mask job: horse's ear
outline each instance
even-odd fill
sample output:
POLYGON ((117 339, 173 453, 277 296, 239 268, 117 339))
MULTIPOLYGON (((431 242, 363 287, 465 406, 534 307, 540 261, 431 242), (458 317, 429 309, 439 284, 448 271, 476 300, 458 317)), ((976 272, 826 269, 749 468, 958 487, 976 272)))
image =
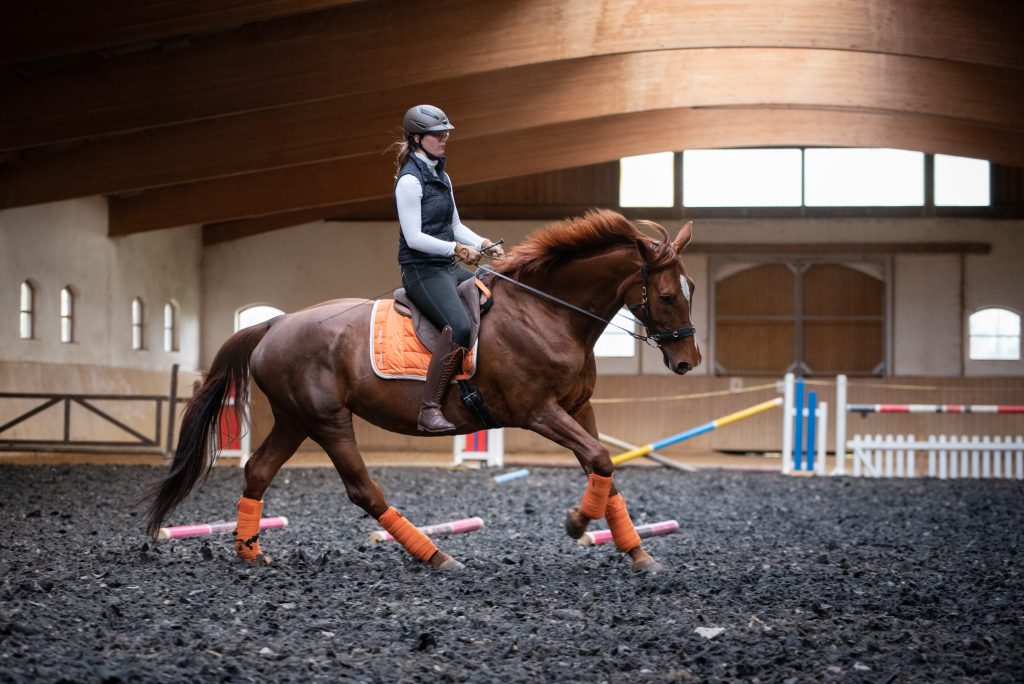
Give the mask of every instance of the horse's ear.
POLYGON ((674 249, 677 254, 679 254, 683 251, 690 241, 692 236, 692 230, 693 222, 689 220, 681 229, 672 243, 674 249))

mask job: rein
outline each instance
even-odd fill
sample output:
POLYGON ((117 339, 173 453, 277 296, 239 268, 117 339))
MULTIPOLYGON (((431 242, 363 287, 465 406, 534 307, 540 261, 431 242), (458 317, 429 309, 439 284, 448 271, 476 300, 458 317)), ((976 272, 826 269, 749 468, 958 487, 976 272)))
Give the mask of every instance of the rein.
POLYGON ((636 320, 647 330, 647 335, 641 335, 566 301, 500 273, 487 265, 481 265, 479 269, 514 284, 532 293, 594 319, 621 330, 635 339, 644 342, 653 347, 660 347, 663 342, 675 339, 680 339, 694 335, 696 330, 695 326, 691 325, 671 331, 657 332, 651 332, 652 326, 649 319, 650 313, 647 296, 648 282, 648 269, 646 264, 640 269, 643 280, 642 287, 642 301, 638 304, 626 305, 630 312, 636 317, 636 310, 642 311, 643 317, 636 320))

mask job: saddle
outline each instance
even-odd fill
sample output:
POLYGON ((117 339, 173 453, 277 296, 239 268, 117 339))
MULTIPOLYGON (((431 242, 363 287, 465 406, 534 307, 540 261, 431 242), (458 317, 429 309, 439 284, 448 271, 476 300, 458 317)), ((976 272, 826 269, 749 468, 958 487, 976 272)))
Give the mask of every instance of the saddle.
MULTIPOLYGON (((379 300, 375 302, 371 314, 370 345, 371 366, 376 375, 384 379, 411 379, 424 380, 432 353, 441 332, 415 305, 407 295, 404 288, 395 289, 393 300, 379 300)), ((474 374, 480 319, 493 302, 490 291, 480 279, 468 279, 459 285, 458 292, 470 319, 470 352, 466 355, 460 372, 456 374, 454 380, 466 380, 474 374)))

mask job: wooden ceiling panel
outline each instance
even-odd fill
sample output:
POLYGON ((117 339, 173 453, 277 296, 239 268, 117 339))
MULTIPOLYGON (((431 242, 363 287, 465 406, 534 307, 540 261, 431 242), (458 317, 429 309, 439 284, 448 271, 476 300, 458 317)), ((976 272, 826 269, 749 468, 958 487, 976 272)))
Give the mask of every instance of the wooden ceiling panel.
POLYGON ((687 0, 675 3, 653 3, 643 0, 596 3, 589 0, 508 0, 500 3, 475 0, 383 0, 353 3, 330 12, 306 14, 192 39, 186 46, 99 58, 92 56, 60 65, 22 64, 0 77, 5 112, 0 119, 0 150, 17 149, 388 88, 523 65, 626 52, 716 47, 783 47, 874 52, 1019 69, 1024 68, 1024 43, 1018 39, 1024 8, 1013 2, 962 3, 956 0, 835 0, 826 4, 788 0, 723 3, 716 0, 687 0))
MULTIPOLYGON (((983 157, 1011 165, 1024 165, 1024 133, 1009 134, 1004 130, 938 118, 818 109, 736 108, 669 109, 618 115, 527 129, 515 134, 515 154, 511 154, 508 136, 480 136, 454 141, 450 150, 452 175, 459 186, 610 161, 629 155, 676 149, 757 145, 819 145, 896 147, 983 157)), ((390 160, 377 152, 351 158, 164 188, 110 200, 110 233, 116 235, 183 225, 232 221, 322 207, 321 217, 330 216, 335 206, 390 195, 393 167, 390 160)), ((317 213, 305 212, 302 223, 317 213)))
POLYGON ((102 138, 65 149, 32 151, 0 165, 0 208, 92 195, 124 192, 374 154, 385 149, 396 132, 399 119, 411 97, 442 104, 457 126, 457 140, 513 133, 518 130, 652 110, 717 107, 809 107, 913 114, 1005 128, 1013 135, 1024 131, 1024 71, 909 57, 841 51, 754 48, 676 50, 612 55, 502 70, 400 89, 350 96, 102 138), (799 78, 779 79, 786 70, 799 74, 799 78))
POLYGON ((159 2, 132 0, 105 0, 101 2, 83 2, 79 0, 34 0, 0 3, 0 61, 0 65, 101 49, 132 45, 185 34, 221 31, 247 23, 267 20, 347 4, 357 0, 174 0, 159 2))

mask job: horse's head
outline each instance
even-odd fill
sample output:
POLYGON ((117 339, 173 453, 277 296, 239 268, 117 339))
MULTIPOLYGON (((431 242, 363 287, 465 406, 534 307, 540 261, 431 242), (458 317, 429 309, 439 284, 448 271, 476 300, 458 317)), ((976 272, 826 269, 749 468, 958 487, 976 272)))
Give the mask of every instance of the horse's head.
POLYGON ((680 256, 692 237, 692 221, 684 225, 674 240, 669 241, 669 235, 661 225, 650 222, 642 222, 658 231, 664 239, 660 243, 638 240, 641 257, 647 269, 646 282, 642 271, 639 281, 639 297, 631 297, 628 302, 639 301, 639 304, 629 304, 634 314, 647 328, 647 335, 661 349, 666 367, 678 374, 685 374, 699 365, 702 357, 694 336, 694 328, 691 321, 691 304, 694 291, 694 282, 687 274, 680 256))

